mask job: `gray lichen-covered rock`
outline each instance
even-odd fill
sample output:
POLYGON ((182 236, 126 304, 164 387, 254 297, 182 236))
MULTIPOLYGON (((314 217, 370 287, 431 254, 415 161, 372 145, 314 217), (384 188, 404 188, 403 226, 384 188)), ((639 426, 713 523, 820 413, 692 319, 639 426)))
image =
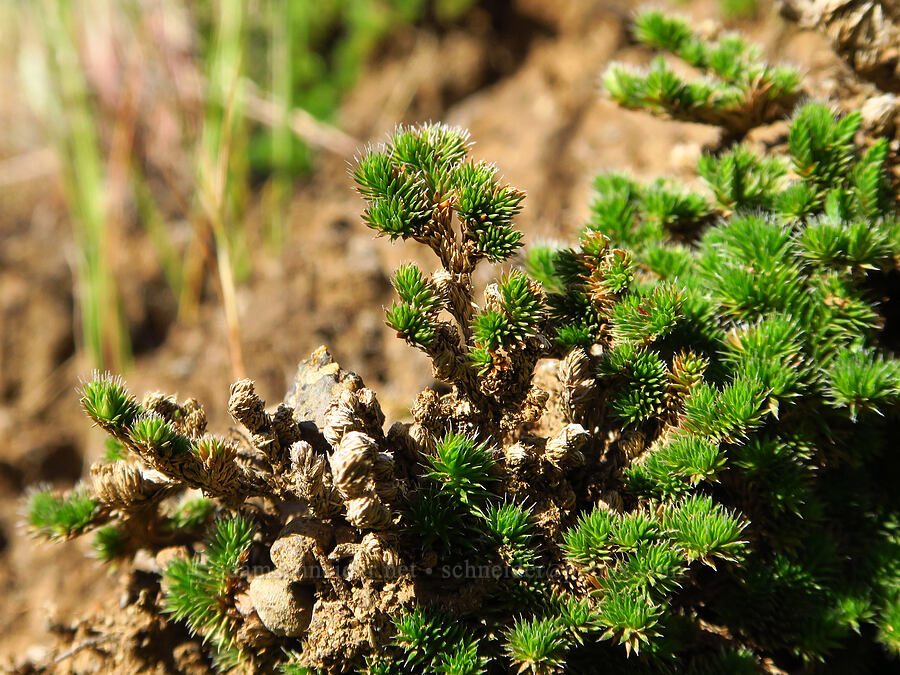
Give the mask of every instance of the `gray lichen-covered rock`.
POLYGON ((299 423, 312 421, 321 431, 325 425, 325 413, 332 401, 338 397, 343 390, 356 391, 364 387, 362 380, 357 374, 342 370, 324 346, 320 346, 306 359, 299 364, 292 384, 285 398, 285 404, 294 408, 294 419, 299 423))
POLYGON ((261 621, 275 635, 286 637, 298 637, 306 631, 312 618, 315 599, 312 587, 294 582, 278 570, 255 577, 249 584, 248 595, 261 621))

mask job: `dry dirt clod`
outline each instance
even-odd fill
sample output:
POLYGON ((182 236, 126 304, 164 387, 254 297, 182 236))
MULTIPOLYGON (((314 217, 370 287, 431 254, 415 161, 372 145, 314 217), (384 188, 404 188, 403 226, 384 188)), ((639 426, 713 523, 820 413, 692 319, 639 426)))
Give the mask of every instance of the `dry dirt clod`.
POLYGON ((329 547, 333 539, 333 530, 321 521, 304 518, 295 518, 283 529, 281 535, 270 547, 270 558, 279 571, 294 581, 311 581, 315 578, 321 578, 321 574, 317 569, 315 551, 316 545, 323 549, 329 547))
POLYGON ((236 639, 236 643, 257 649, 270 645, 276 640, 275 636, 268 630, 262 622, 257 614, 253 613, 249 617, 245 617, 244 621, 237 632, 236 639))
POLYGON ((273 563, 282 574, 295 581, 311 580, 307 578, 314 576, 312 570, 316 562, 313 552, 316 542, 313 538, 298 534, 293 534, 276 540, 271 546, 270 555, 273 563))

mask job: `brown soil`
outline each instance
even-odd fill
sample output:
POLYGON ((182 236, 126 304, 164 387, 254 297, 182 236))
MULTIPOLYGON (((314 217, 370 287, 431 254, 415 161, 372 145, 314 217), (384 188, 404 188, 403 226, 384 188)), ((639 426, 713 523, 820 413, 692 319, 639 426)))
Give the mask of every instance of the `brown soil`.
MULTIPOLYGON (((481 9, 455 30, 403 33, 386 46, 344 104, 339 125, 357 138, 379 140, 399 121, 441 120, 470 128, 477 156, 496 162, 509 182, 529 193, 520 222, 528 240, 569 237, 586 221, 592 176, 600 169, 628 169, 641 178, 666 174, 689 179, 702 146, 715 140, 717 131, 622 111, 601 96, 598 77, 611 58, 645 63, 648 53, 629 44, 626 28, 633 6, 627 2, 518 0, 506 15, 481 9)), ((0 668, 44 662, 90 636, 76 624, 80 616, 113 615, 123 592, 116 577, 90 558, 89 541, 50 545, 29 540, 20 526, 22 496, 37 482, 71 487, 102 452, 102 435, 91 428, 81 413, 73 389, 90 368, 78 344, 72 270, 76 251, 58 180, 52 173, 0 188, 0 582, 4 610, 0 615, 0 668)), ((405 259, 434 264, 415 247, 375 240, 359 221, 360 200, 353 195, 344 157, 322 156, 317 174, 297 185, 291 209, 292 239, 277 259, 260 253, 252 279, 237 290, 244 360, 262 396, 271 403, 281 400, 297 362, 323 342, 345 368, 358 372, 378 394, 389 419, 405 418, 414 395, 431 382, 429 364, 384 327, 382 307, 391 303, 390 270, 405 259)), ((195 396, 208 408, 212 428, 226 429, 225 407, 232 378, 223 316, 214 291, 207 294, 195 321, 175 320, 174 304, 141 229, 131 228, 121 240, 116 263, 128 317, 139 351, 127 377, 133 391, 156 389, 195 396)), ((789 28, 769 9, 757 20, 740 26, 773 57, 801 63, 820 78, 832 70, 835 58, 818 37, 789 28)), ((0 105, 1 127, 16 133, 0 133, 0 157, 11 157, 41 146, 23 101, 0 105)), ((51 672, 97 672, 94 647, 61 660, 51 672)), ((701 20, 716 15, 713 1, 680 8, 701 20)), ((17 91, 8 63, 2 63, 0 90, 17 91)), ((206 668, 188 643, 182 663, 206 668)), ((105 672, 127 672, 138 666, 118 663, 105 672)), ((162 660, 152 671, 173 672, 162 660)), ((141 617, 116 620, 134 627, 141 617)))

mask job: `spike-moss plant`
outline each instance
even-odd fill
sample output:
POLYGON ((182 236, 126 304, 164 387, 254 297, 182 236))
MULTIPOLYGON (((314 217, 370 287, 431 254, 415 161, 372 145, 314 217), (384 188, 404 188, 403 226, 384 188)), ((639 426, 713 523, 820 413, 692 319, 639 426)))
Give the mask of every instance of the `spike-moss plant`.
POLYGON ((635 19, 633 35, 638 42, 658 51, 673 54, 703 74, 703 78, 688 81, 679 76, 660 55, 644 73, 616 63, 611 64, 604 75, 604 82, 613 100, 626 108, 646 110, 655 114, 683 121, 721 126, 727 139, 740 140, 753 128, 780 119, 792 109, 801 94, 801 76, 792 66, 771 66, 762 60, 759 48, 748 43, 738 34, 728 33, 715 40, 698 35, 684 18, 668 16, 657 10, 643 10, 635 19))
POLYGON ((398 299, 387 311, 387 325, 430 358, 446 393, 424 390, 413 407, 413 421, 389 427, 373 392, 318 351, 302 368, 284 404, 268 412, 248 379, 234 384, 227 409, 246 431, 228 438, 209 436, 200 404, 151 393, 139 404, 116 378, 99 374, 82 388, 84 410, 113 440, 108 458, 92 468, 93 485, 62 494, 40 491, 30 498, 28 520, 35 533, 58 539, 96 531, 96 550, 105 561, 123 561, 144 549, 162 566, 160 597, 143 604, 201 636, 218 669, 320 673, 634 673, 883 672, 900 654, 899 458, 893 449, 900 397, 900 363, 885 346, 882 310, 895 305, 900 226, 884 173, 886 142, 857 146, 858 115, 839 118, 822 104, 808 103, 792 114, 788 157, 759 157, 743 146, 701 160, 697 170, 709 190, 692 192, 661 181, 644 186, 622 174, 599 176, 592 218, 572 248, 530 248, 523 271, 503 272, 476 305, 472 277, 478 262, 511 263, 522 241, 514 222, 524 195, 500 182, 494 166, 469 160, 467 134, 442 124, 400 129, 387 144, 366 151, 353 172, 366 203, 364 222, 380 235, 426 244, 441 263, 433 274, 406 264, 394 276, 398 299))

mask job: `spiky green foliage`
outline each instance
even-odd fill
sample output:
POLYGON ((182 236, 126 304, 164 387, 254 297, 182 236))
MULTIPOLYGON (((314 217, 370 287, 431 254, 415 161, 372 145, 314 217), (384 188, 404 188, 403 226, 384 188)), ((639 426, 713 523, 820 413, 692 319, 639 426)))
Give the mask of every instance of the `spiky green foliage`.
POLYGON ((450 651, 440 654, 437 660, 435 672, 447 675, 485 675, 490 658, 478 654, 479 640, 472 640, 462 640, 454 647, 450 651))
POLYGON ((191 443, 189 439, 177 432, 172 423, 158 415, 151 414, 142 416, 135 421, 129 432, 129 437, 135 446, 146 452, 168 456, 183 455, 191 450, 191 443))
POLYGON ((422 188, 418 183, 414 172, 406 171, 395 165, 389 154, 382 152, 373 152, 366 155, 356 169, 354 176, 362 194, 373 197, 372 205, 365 212, 366 223, 373 229, 392 238, 411 236, 414 231, 424 228, 430 220, 430 209, 422 188))
POLYGON ((88 416, 98 425, 113 435, 130 426, 140 412, 140 407, 127 390, 121 378, 115 377, 108 373, 95 372, 91 380, 83 385, 81 392, 81 404, 88 416))
POLYGON ((428 667, 445 659, 445 655, 453 655, 460 646, 466 644, 466 628, 448 615, 439 612, 416 609, 410 612, 401 614, 393 619, 396 632, 393 643, 402 649, 404 656, 402 662, 406 668, 421 668, 428 672, 435 672, 428 667))
MULTIPOLYGON (((599 174, 594 180, 595 197, 591 206, 592 214, 591 224, 597 230, 608 234, 612 231, 618 235, 612 239, 625 242, 638 213, 641 203, 641 191, 636 182, 626 175, 619 173, 599 174)), ((654 229, 648 225, 644 228, 651 231, 654 229)))
POLYGON ((119 558, 125 553, 128 543, 128 536, 122 529, 114 525, 107 525, 100 528, 95 532, 93 545, 95 553, 100 560, 104 562, 112 562, 119 558))
POLYGON ((705 383, 698 385, 690 394, 685 403, 684 427, 695 434, 717 440, 735 441, 746 437, 750 431, 760 425, 764 411, 762 406, 766 398, 765 384, 754 378, 736 378, 719 390, 705 383))
POLYGON ((523 194, 508 186, 498 185, 495 166, 484 163, 473 164, 467 163, 459 166, 453 174, 458 186, 456 213, 466 228, 465 238, 474 245, 477 252, 493 262, 499 262, 509 257, 521 244, 521 233, 511 227, 512 218, 519 212, 523 194))
POLYGON ((186 621, 191 631, 218 646, 228 647, 233 644, 234 632, 233 602, 240 583, 239 573, 254 533, 254 527, 249 519, 238 516, 220 520, 216 522, 209 537, 205 553, 188 558, 176 558, 163 570, 164 588, 163 609, 175 619, 186 621))
POLYGON ((586 572, 593 574, 606 570, 596 581, 600 598, 596 613, 583 606, 584 621, 602 628, 604 640, 613 638, 630 652, 637 652, 659 634, 657 627, 663 610, 658 601, 679 587, 686 571, 686 554, 671 538, 667 525, 649 512, 637 510, 621 516, 608 510, 595 508, 566 533, 563 548, 569 561, 586 572))
POLYGON ((436 489, 421 491, 408 505, 406 513, 412 530, 416 533, 423 548, 449 553, 455 549, 463 548, 470 533, 470 526, 467 522, 468 508, 454 493, 436 489))
MULTIPOLYGON (((602 416, 585 408, 582 423, 616 423, 628 435, 633 428, 655 441, 625 460, 624 479, 629 491, 654 509, 620 514, 596 507, 565 532, 562 547, 569 561, 598 584, 607 637, 616 637, 630 649, 649 644, 660 650, 670 626, 663 608, 701 563, 725 573, 730 595, 708 601, 728 622, 743 602, 753 614, 740 628, 769 646, 795 641, 791 648, 803 658, 827 658, 840 642, 837 616, 849 631, 867 623, 879 626, 891 603, 880 606, 834 576, 840 568, 856 580, 861 573, 845 568, 840 554, 856 559, 860 544, 824 536, 804 557, 792 554, 807 530, 846 521, 848 499, 857 523, 886 518, 897 507, 859 499, 883 469, 889 429, 878 416, 896 417, 900 379, 895 360, 876 345, 882 319, 869 283, 894 269, 897 253, 882 140, 863 150, 855 144, 859 115, 837 116, 826 106, 810 102, 792 117, 788 158, 756 156, 742 146, 700 159, 697 169, 712 194, 708 212, 718 219, 695 220, 685 232, 647 208, 648 196, 660 183, 643 186, 622 174, 604 174, 595 183, 597 198, 579 248, 556 248, 541 257, 542 278, 552 284, 550 324, 563 348, 576 345, 594 351, 595 383, 605 409, 602 416), (589 292, 598 254, 597 233, 632 257, 637 272, 624 292, 589 292), (790 620, 772 615, 778 592, 791 604, 790 620), (789 160, 797 177, 790 182, 785 169, 789 160)), ((644 14, 638 24, 639 39, 705 67, 703 50, 685 24, 644 14)), ((660 86, 668 76, 661 65, 653 75, 660 86)))
MULTIPOLYGON (((697 169, 713 196, 708 207, 694 209, 694 218, 660 218, 658 205, 670 199, 659 182, 645 186, 621 174, 604 174, 595 181, 596 201, 578 248, 551 247, 529 258, 529 270, 550 287, 550 326, 563 349, 576 346, 592 350, 604 415, 584 409, 582 423, 617 423, 659 439, 625 464, 624 481, 632 493, 657 505, 659 519, 643 531, 640 512, 625 516, 595 507, 565 532, 562 547, 569 561, 598 582, 609 609, 607 637, 621 637, 628 648, 655 643, 667 627, 660 603, 679 589, 695 560, 728 572, 746 590, 710 606, 745 602, 759 614, 742 628, 768 645, 767 620, 796 636, 795 654, 820 659, 836 646, 834 616, 844 616, 845 626, 882 625, 879 610, 858 592, 839 590, 833 575, 841 566, 838 542, 824 541, 809 582, 792 575, 813 560, 810 556, 775 574, 785 590, 796 584, 791 616, 818 627, 804 631, 767 614, 770 595, 747 596, 751 589, 739 566, 777 564, 779 547, 792 551, 805 530, 846 513, 841 505, 858 499, 842 481, 844 462, 866 462, 890 433, 877 415, 895 416, 900 379, 895 360, 876 347, 882 320, 868 280, 892 271, 898 252, 887 180, 885 145, 880 139, 864 151, 855 144, 859 115, 837 116, 823 104, 809 103, 793 114, 787 158, 757 156, 742 146, 700 159, 697 169), (608 248, 594 245, 602 233, 640 272, 613 291, 597 271, 608 248), (648 298, 671 300, 652 307, 648 298), (798 177, 788 180, 788 161, 798 177)), ((729 63, 747 53, 739 42, 726 40, 713 65, 708 50, 683 23, 645 12, 638 21, 638 40, 679 54, 693 65, 727 78, 729 63)), ((643 80, 615 68, 609 77, 626 92, 653 85, 672 104, 685 105, 693 94, 660 64, 643 80)), ((874 469, 856 469, 854 481, 874 469)), ((859 505, 854 519, 872 507, 859 505)))
POLYGON ((680 584, 680 579, 685 575, 686 567, 683 555, 666 541, 658 543, 642 543, 624 563, 615 569, 608 579, 607 584, 615 593, 619 589, 634 590, 646 594, 654 593, 664 595, 673 592, 680 584))
POLYGON ((657 10, 644 10, 635 18, 634 35, 638 41, 653 49, 674 54, 705 74, 705 78, 688 81, 681 78, 668 66, 662 57, 656 58, 646 72, 639 72, 619 64, 611 64, 604 76, 604 85, 614 101, 627 108, 644 110, 682 120, 722 126, 728 134, 738 138, 754 127, 773 121, 789 111, 798 98, 801 90, 800 75, 796 69, 786 66, 771 66, 763 61, 759 49, 749 44, 736 34, 725 34, 716 41, 709 41, 695 34, 685 19, 668 16, 657 10))
POLYGON ((890 251, 886 231, 865 221, 846 223, 826 217, 810 221, 800 234, 801 255, 814 264, 839 270, 848 269, 858 273, 877 268, 886 260, 890 251))
POLYGON ((522 341, 528 336, 534 334, 537 324, 543 316, 543 297, 538 288, 522 272, 513 272, 502 279, 497 285, 498 303, 512 339, 516 341, 522 341))
POLYGON ((566 649, 565 629, 549 618, 542 619, 518 620, 506 635, 505 651, 518 673, 530 673, 534 675, 544 675, 561 671, 564 661, 563 657, 566 649))
POLYGON ((489 164, 466 161, 469 143, 468 134, 461 129, 440 125, 426 125, 421 127, 400 129, 393 137, 389 145, 368 152, 359 162, 353 174, 360 191, 369 202, 363 218, 369 227, 392 238, 415 238, 423 240, 439 235, 434 222, 441 210, 452 209, 464 226, 464 241, 475 251, 475 256, 497 261, 507 259, 520 245, 521 234, 512 227, 512 219, 520 211, 523 194, 498 182, 496 168, 489 164))
POLYGON ((704 155, 698 162, 697 171, 715 197, 717 207, 729 213, 741 210, 772 209, 779 193, 785 182, 786 168, 784 160, 778 157, 758 157, 741 144, 718 156, 704 155))
POLYGON ((665 402, 667 382, 667 366, 656 352, 644 350, 638 350, 627 344, 610 350, 600 367, 600 372, 612 380, 610 406, 611 412, 625 423, 632 425, 649 419, 660 412, 665 402))
POLYGON ((621 552, 630 552, 645 544, 656 539, 659 534, 658 526, 654 518, 647 513, 637 510, 626 514, 617 519, 616 525, 612 533, 612 540, 621 552))
POLYGON ((86 531, 94 522, 98 514, 98 504, 87 489, 75 489, 66 494, 60 494, 52 489, 34 491, 28 499, 26 507, 26 518, 29 528, 37 534, 53 539, 66 539, 86 531))
POLYGON ((400 267, 395 274, 394 283, 401 300, 386 311, 386 323, 397 331, 399 336, 419 347, 426 348, 433 342, 436 325, 436 316, 442 306, 433 285, 424 276, 420 269, 411 263, 400 267))
POLYGON ((202 497, 187 499, 177 506, 169 517, 168 523, 172 530, 176 531, 187 530, 194 530, 204 525, 214 513, 216 506, 215 502, 210 499, 202 497))
POLYGON ((809 104, 800 109, 793 118, 788 138, 791 157, 795 171, 804 179, 813 183, 817 189, 826 190, 834 186, 836 182, 846 175, 854 159, 856 152, 854 137, 861 123, 860 113, 852 113, 840 119, 836 119, 832 111, 822 104, 809 104))
MULTIPOLYGON (((530 371, 544 346, 538 330, 545 313, 543 288, 518 270, 507 274, 486 289, 484 306, 479 309, 473 298, 472 274, 481 261, 499 263, 509 260, 522 245, 522 234, 513 223, 522 206, 524 193, 500 182, 495 165, 469 160, 468 132, 447 125, 427 125, 399 128, 386 145, 370 149, 357 163, 353 176, 367 204, 363 217, 367 225, 378 233, 394 239, 412 239, 431 248, 441 262, 441 269, 428 276, 414 265, 403 265, 397 272, 393 282, 400 298, 387 311, 387 323, 407 342, 425 352, 435 363, 435 375, 472 400, 492 399, 505 415, 521 413, 530 387, 530 371)), ((495 433, 498 420, 483 420, 484 432, 495 433)))
POLYGON ((599 630, 599 624, 596 610, 590 598, 579 598, 569 595, 557 597, 551 606, 557 612, 556 619, 557 623, 565 628, 567 632, 567 640, 571 646, 582 646, 588 637, 599 630))
POLYGON ((228 444, 224 439, 212 436, 208 436, 190 444, 190 450, 196 455, 202 457, 213 457, 225 455, 228 451, 228 444))
POLYGON ((758 381, 771 399, 783 400, 801 395, 812 377, 803 359, 802 329, 796 320, 786 315, 772 314, 752 324, 744 325, 731 331, 726 338, 725 350, 722 354, 723 361, 731 366, 740 375, 758 381))
POLYGON ((642 644, 647 644, 659 634, 656 628, 663 611, 662 607, 654 603, 646 594, 639 590, 623 588, 617 588, 605 594, 599 606, 599 621, 604 630, 601 639, 612 639, 624 646, 629 654, 633 651, 638 654, 642 644))
POLYGON ((640 210, 642 217, 649 228, 659 231, 666 229, 672 231, 689 231, 701 224, 710 213, 710 208, 703 196, 697 193, 690 192, 669 181, 657 180, 644 191, 641 201, 640 210))
POLYGON ((472 329, 474 336, 474 345, 468 354, 479 375, 485 375, 492 367, 501 366, 503 362, 500 350, 507 350, 524 343, 526 339, 535 337, 537 324, 543 318, 543 296, 538 286, 531 281, 522 272, 515 272, 501 279, 495 288, 496 297, 488 308, 476 314, 472 322, 472 329))
POLYGON ((649 294, 632 294, 615 304, 611 313, 612 333, 615 340, 646 344, 653 342, 666 335, 675 327, 681 308, 681 292, 673 285, 656 286, 649 294))
POLYGON ((484 516, 490 536, 495 540, 502 560, 511 567, 515 574, 524 574, 533 566, 537 558, 537 553, 534 546, 532 525, 529 511, 514 502, 489 506, 484 516))
POLYGON ((724 467, 726 462, 724 454, 718 444, 701 436, 682 434, 677 436, 656 450, 648 452, 642 462, 632 464, 626 471, 627 482, 630 488, 638 493, 659 496, 674 496, 688 492, 700 482, 716 480, 716 476, 724 467))
POLYGON ((688 561, 699 560, 712 566, 715 558, 726 560, 735 560, 746 543, 739 538, 746 524, 741 518, 730 513, 721 504, 716 504, 708 497, 695 494, 674 506, 666 516, 666 522, 671 531, 674 542, 684 553, 688 561))
POLYGON ((562 548, 568 559, 577 565, 589 569, 601 568, 610 558, 612 551, 612 535, 617 524, 616 515, 607 509, 596 508, 581 516, 576 526, 570 529, 565 533, 562 548))
POLYGON ((826 371, 826 394, 830 403, 836 407, 848 409, 852 418, 856 418, 860 411, 869 410, 879 413, 879 408, 895 403, 900 395, 900 361, 893 359, 886 359, 860 351, 845 349, 838 353, 826 371))
POLYGON ((448 432, 436 447, 434 455, 427 457, 430 468, 428 475, 440 484, 441 488, 455 495, 463 502, 468 504, 488 494, 487 486, 494 479, 489 472, 493 462, 490 446, 464 434, 448 432))

